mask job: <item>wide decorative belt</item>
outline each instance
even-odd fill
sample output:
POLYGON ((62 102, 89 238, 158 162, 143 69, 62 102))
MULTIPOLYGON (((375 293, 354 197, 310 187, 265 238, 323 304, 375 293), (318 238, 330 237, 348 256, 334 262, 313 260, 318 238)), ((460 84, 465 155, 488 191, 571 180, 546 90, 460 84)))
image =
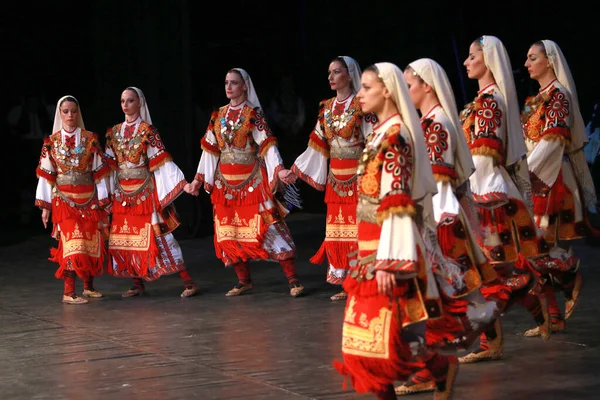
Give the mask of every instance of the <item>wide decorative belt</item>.
POLYGON ((330 158, 347 159, 359 159, 363 151, 362 147, 353 146, 351 147, 330 147, 330 158))
POLYGON ((256 154, 252 152, 242 152, 226 151, 222 151, 220 155, 220 162, 224 164, 241 164, 248 165, 252 164, 256 162, 256 154))
POLYGON ((376 215, 379 205, 379 201, 375 199, 369 198, 359 194, 357 209, 357 221, 362 222, 377 223, 376 215))
POLYGON ((145 168, 137 168, 119 169, 117 172, 117 176, 119 180, 124 179, 147 179, 150 175, 149 169, 145 168))
POLYGON ((56 178, 56 184, 60 186, 67 185, 71 185, 75 186, 82 185, 90 185, 94 183, 91 173, 75 173, 71 174, 58 174, 56 178))

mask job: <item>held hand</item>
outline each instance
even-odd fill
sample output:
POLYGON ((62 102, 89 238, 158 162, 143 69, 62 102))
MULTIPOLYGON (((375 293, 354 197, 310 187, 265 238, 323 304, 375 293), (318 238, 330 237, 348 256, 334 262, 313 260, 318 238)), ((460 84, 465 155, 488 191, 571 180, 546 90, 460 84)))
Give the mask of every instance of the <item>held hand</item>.
POLYGON ((396 284, 396 278, 394 273, 381 270, 378 270, 375 277, 377 282, 378 290, 381 295, 389 296, 391 297, 393 293, 393 290, 396 284))
POLYGON ((296 182, 297 178, 296 174, 292 171, 288 169, 285 169, 278 172, 278 176, 281 181, 286 184, 292 184, 296 182))
POLYGON ((187 183, 184 187, 184 191, 189 194, 194 196, 198 196, 199 194, 199 189, 201 185, 201 182, 195 179, 190 183, 187 183))
POLYGON ((44 227, 45 228, 47 228, 47 226, 49 219, 50 214, 50 210, 46 209, 44 209, 42 210, 42 214, 41 216, 44 227))

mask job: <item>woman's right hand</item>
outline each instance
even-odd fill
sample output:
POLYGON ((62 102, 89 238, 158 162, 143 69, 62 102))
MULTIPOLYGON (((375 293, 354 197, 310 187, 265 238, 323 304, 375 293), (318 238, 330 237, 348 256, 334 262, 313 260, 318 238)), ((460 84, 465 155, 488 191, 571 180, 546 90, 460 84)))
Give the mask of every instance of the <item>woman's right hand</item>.
POLYGON ((45 228, 47 228, 47 225, 49 220, 50 214, 50 210, 44 208, 42 211, 42 216, 41 216, 44 227, 45 228))

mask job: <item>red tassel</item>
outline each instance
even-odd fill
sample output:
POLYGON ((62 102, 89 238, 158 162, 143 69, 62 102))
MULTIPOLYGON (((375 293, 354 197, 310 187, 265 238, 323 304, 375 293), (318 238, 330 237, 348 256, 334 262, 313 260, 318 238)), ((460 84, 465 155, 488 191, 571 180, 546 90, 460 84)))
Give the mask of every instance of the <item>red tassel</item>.
POLYGON ((452 250, 454 246, 455 238, 453 231, 453 224, 449 224, 445 225, 441 225, 437 227, 438 241, 443 254, 446 255, 451 254, 452 250))
POLYGON ((310 258, 310 262, 314 264, 322 264, 325 260, 336 268, 341 268, 348 269, 351 260, 355 258, 355 257, 350 258, 347 254, 356 253, 358 245, 357 242, 331 241, 326 240, 322 244, 318 251, 314 256, 310 258))

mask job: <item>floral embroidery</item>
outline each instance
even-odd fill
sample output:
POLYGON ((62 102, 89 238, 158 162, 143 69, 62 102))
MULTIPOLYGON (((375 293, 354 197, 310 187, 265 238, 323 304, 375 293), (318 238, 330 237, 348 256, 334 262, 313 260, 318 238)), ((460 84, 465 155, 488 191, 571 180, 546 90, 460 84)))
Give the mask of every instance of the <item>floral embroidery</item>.
POLYGON ((157 130, 156 129, 152 129, 149 133, 147 137, 149 144, 159 150, 164 150, 165 148, 157 130))
POLYGON ((566 119, 569 114, 569 102, 564 93, 558 90, 553 91, 551 99, 545 103, 545 108, 548 119, 548 124, 547 128, 560 126, 562 127, 566 126, 566 119))
POLYGON ((403 139, 398 133, 397 135, 388 139, 391 145, 386 149, 384 157, 384 171, 391 174, 393 179, 391 186, 391 190, 396 190, 404 192, 408 191, 409 187, 409 182, 412 176, 413 156, 411 147, 403 139))
POLYGON ((482 97, 481 102, 477 108, 476 115, 478 122, 478 129, 477 136, 496 136, 496 130, 501 126, 502 111, 499 107, 498 102, 494 99, 492 95, 484 94, 482 97))
POLYGON ((425 140, 429 157, 432 162, 444 162, 443 155, 449 148, 449 144, 448 142, 449 136, 448 132, 444 129, 442 124, 429 119, 425 119, 422 124, 422 126, 425 136, 425 140))

